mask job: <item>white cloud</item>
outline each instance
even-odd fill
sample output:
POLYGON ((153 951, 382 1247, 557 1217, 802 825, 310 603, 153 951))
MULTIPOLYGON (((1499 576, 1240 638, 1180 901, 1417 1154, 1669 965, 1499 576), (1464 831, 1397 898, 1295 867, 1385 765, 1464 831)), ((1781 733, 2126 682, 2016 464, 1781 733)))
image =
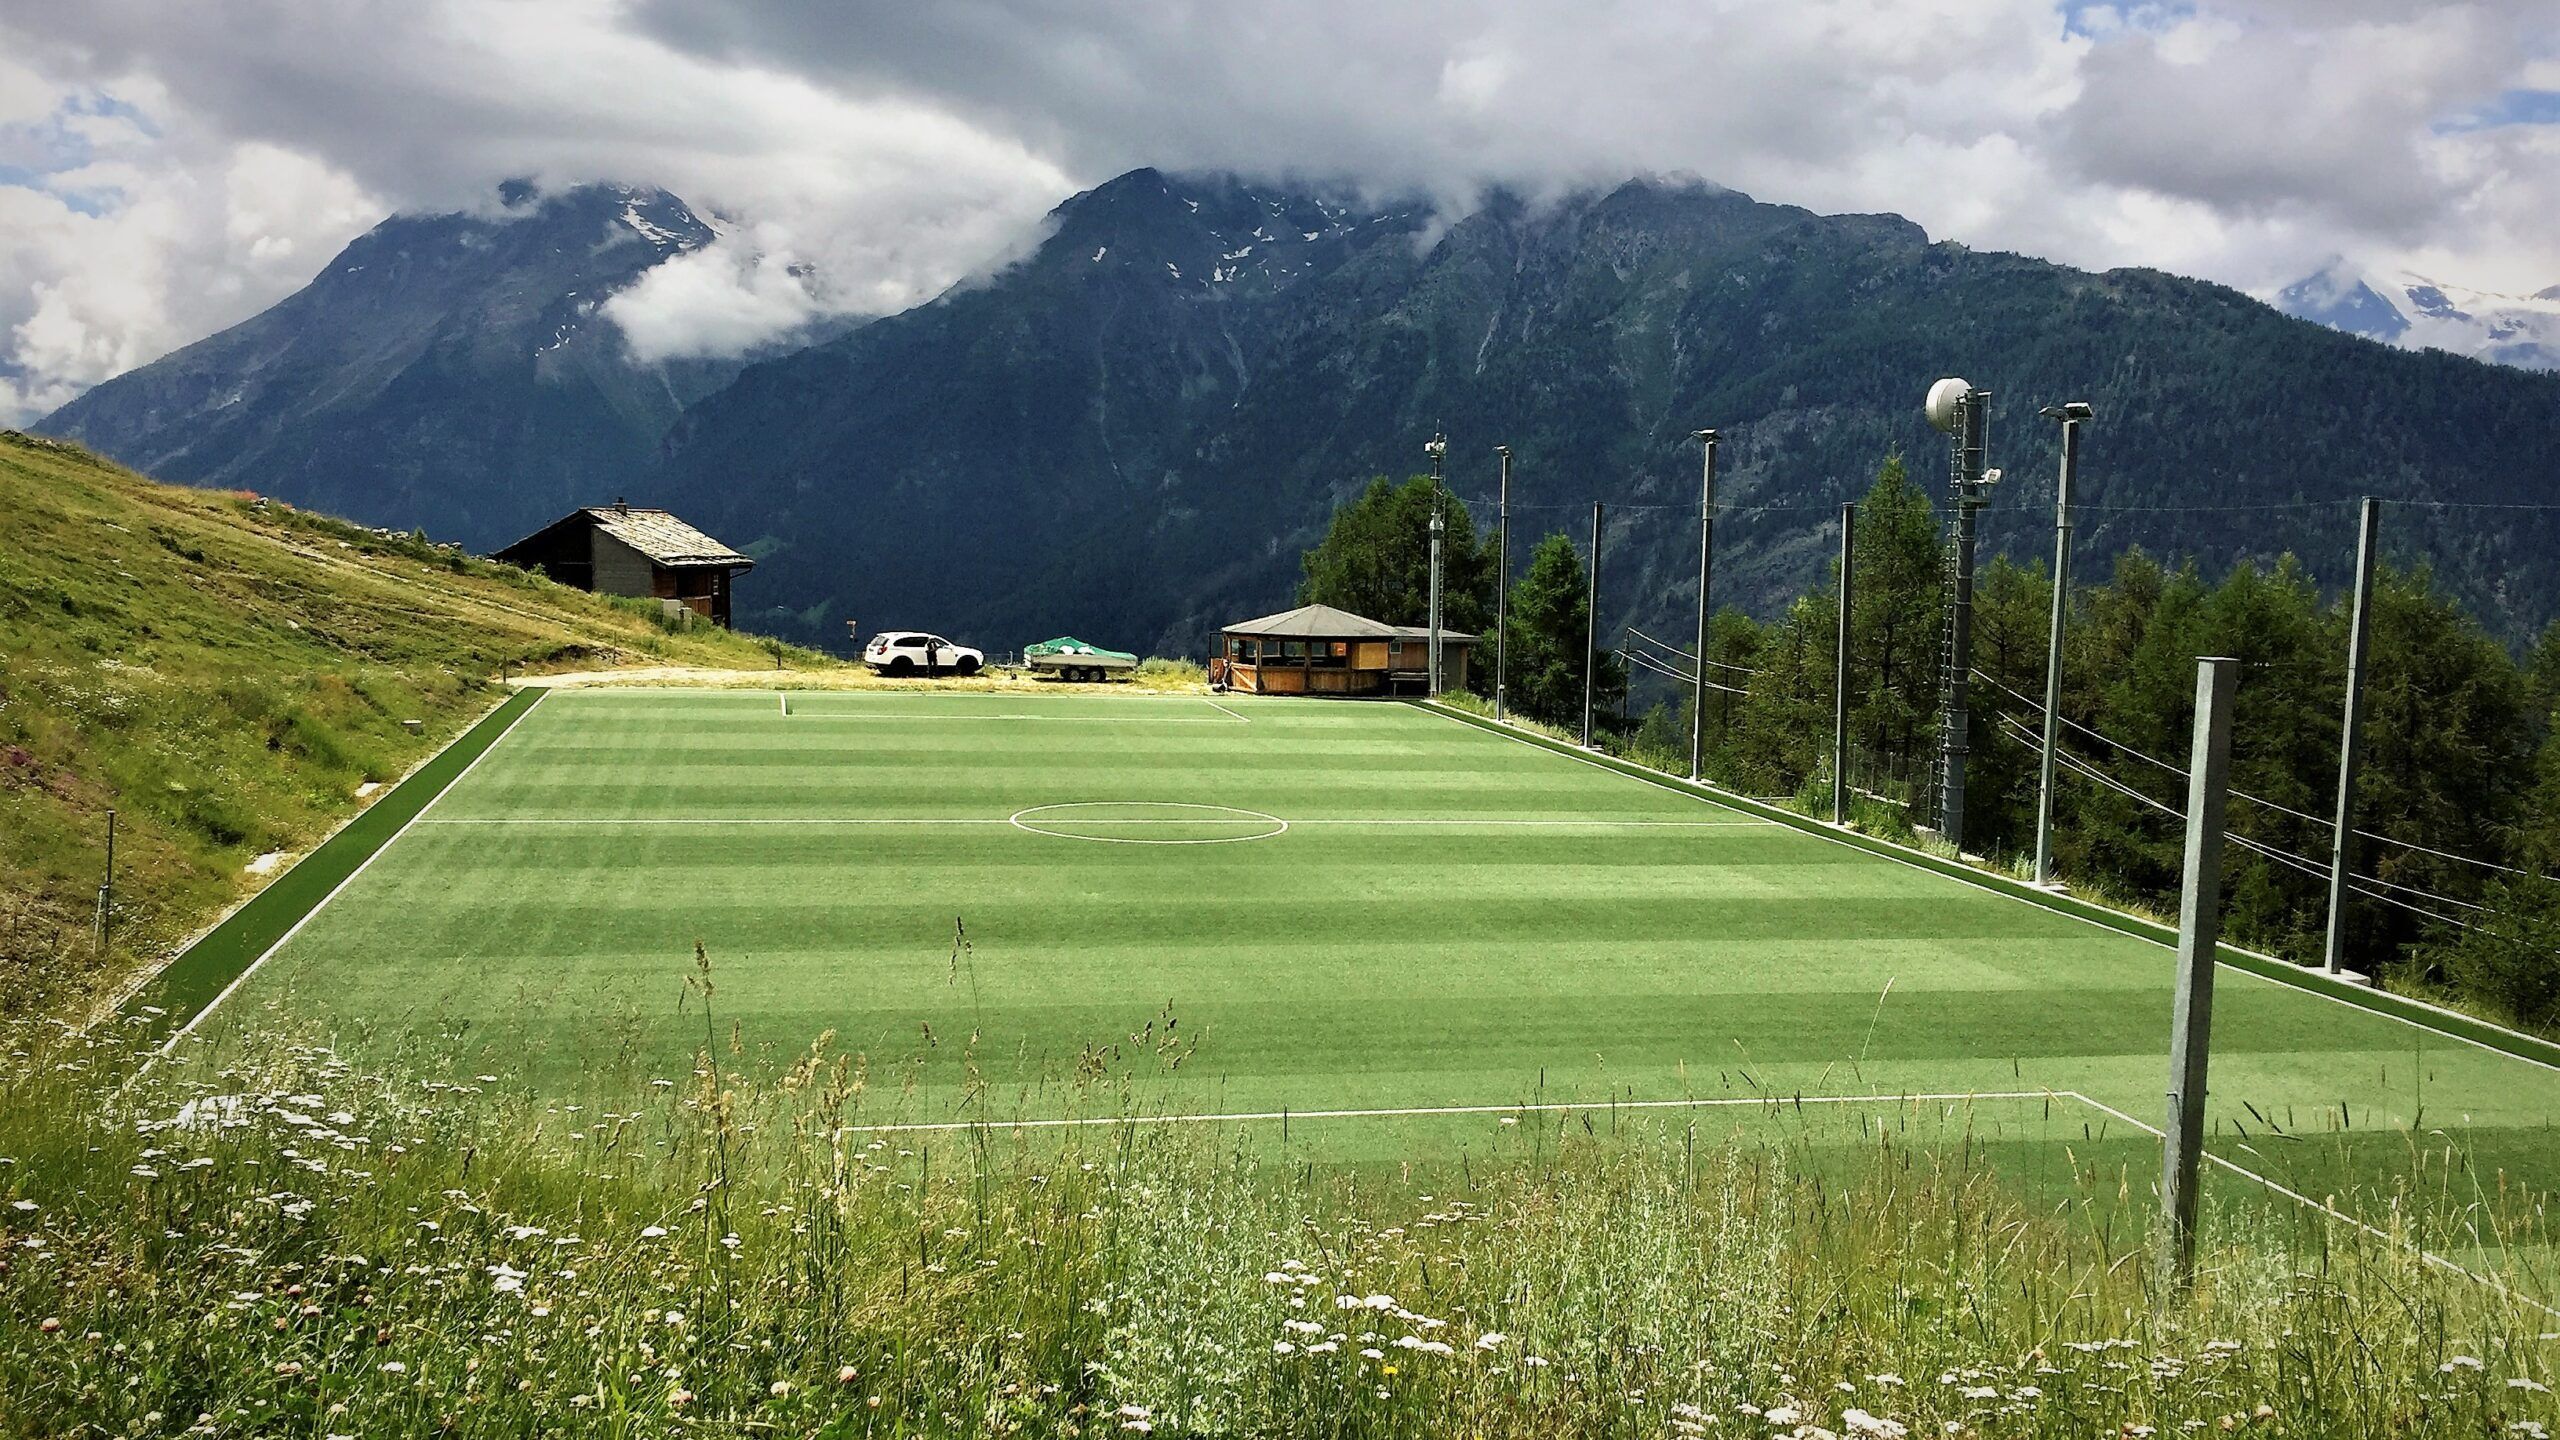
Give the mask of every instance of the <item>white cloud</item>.
POLYGON ((634 284, 604 301, 603 313, 623 330, 636 356, 645 361, 692 355, 734 357, 808 322, 825 309, 813 286, 789 262, 726 239, 656 266, 634 284))
POLYGON ((188 7, 147 0, 0 0, 0 388, 0 416, 16 415, 274 301, 383 211, 481 205, 501 177, 656 184, 733 219, 722 241, 654 275, 611 307, 643 351, 736 351, 820 313, 893 310, 935 292, 999 252, 1063 194, 1140 163, 1419 188, 1455 208, 1496 182, 1538 193, 1640 173, 1693 172, 1770 199, 1826 210, 1896 210, 1953 239, 2089 265, 2156 264, 2267 291, 2339 254, 2514 290, 2560 282, 2560 126, 2454 124, 2560 75, 2560 23, 2544 0, 2213 0, 2061 5, 2055 0, 1688 0, 1360 1, 1241 7, 1127 5, 1123 0, 543 0, 238 0, 188 7))

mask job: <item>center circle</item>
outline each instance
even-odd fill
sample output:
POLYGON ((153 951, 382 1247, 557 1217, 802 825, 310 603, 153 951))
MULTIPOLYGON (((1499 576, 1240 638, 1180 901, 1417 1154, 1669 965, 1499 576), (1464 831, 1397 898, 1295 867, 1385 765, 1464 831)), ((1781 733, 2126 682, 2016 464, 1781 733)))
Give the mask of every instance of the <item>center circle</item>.
POLYGON ((1178 802, 1076 802, 1029 807, 1009 817, 1011 824, 1030 833, 1066 839, 1125 844, 1184 845, 1234 843, 1272 838, 1289 829, 1287 821, 1262 812, 1227 806, 1178 802))

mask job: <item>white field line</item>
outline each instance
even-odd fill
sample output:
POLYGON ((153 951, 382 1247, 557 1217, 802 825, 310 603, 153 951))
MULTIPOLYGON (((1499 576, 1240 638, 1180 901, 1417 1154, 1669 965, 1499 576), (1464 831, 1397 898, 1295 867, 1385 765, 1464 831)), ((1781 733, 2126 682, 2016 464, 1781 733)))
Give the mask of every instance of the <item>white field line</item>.
POLYGON ((1203 700, 1208 706, 1230 716, 1240 723, 1251 723, 1249 718, 1233 710, 1214 700, 1203 700))
POLYGON ((850 721, 926 721, 950 723, 1017 722, 1135 725, 1203 725, 1226 726, 1238 723, 1250 723, 1240 716, 1232 720, 1185 716, 1102 716, 1050 715, 1026 713, 958 714, 935 714, 924 712, 804 712, 795 719, 850 721))
MULTIPOLYGON (((2369 1236, 2410 1251, 2427 1264, 2471 1280, 2507 1299, 2560 1319, 2560 1310, 2509 1288, 2504 1283, 2398 1237, 2321 1201, 2295 1190, 2208 1150, 2202 1154, 2205 1161, 2257 1184, 2273 1194, 2288 1199, 2369 1236)), ((2162 1130, 2078 1091, 2059 1092, 2153 1137, 2166 1139, 2162 1130)))
MULTIPOLYGON (((880 1135, 1347 1119, 1414 1118, 1587 1113, 1601 1111, 1668 1111, 1750 1107, 1782 1111, 1792 1106, 1860 1106, 1884 1109, 1923 1104, 1937 1105, 2062 1099, 2075 1101, 2154 1138, 2165 1138, 2161 1130, 2077 1090, 2019 1090, 2009 1091, 1850 1095, 1769 1095, 1738 1097, 1363 1108, 896 1123, 848 1126, 845 1133, 880 1135)), ((2422 1262, 2470 1280, 2511 1301, 2560 1319, 2560 1310, 2518 1292, 2497 1279, 2406 1241, 2334 1207, 2208 1151, 2203 1159, 2285 1199, 2417 1256, 2422 1262)))
MULTIPOLYGON (((2055 909, 1993 887, 1969 876, 1939 871, 1889 849, 1880 851, 1851 843, 1825 821, 1800 816, 1811 828, 1775 821, 1761 822, 1959 884, 2066 919, 2073 920, 2138 943, 2174 950, 2175 941, 2119 929, 2071 911, 2055 909)), ((2309 987, 2291 985, 2217 959, 2217 965, 2241 978, 2269 985, 2357 1011, 2361 1014, 2399 1023, 2428 1035, 2481 1049, 2502 1058, 2560 1073, 2560 1064, 2521 1054, 2390 1011, 2374 1009, 2309 987)), ((1505 726, 1494 735, 1563 759, 1569 759, 1721 809, 1732 810, 1709 796, 1700 796, 1669 782, 1623 771, 1582 756, 1551 749, 1505 726)), ((2496 1024, 2408 997, 2394 997, 2414 1007, 2525 1039, 2533 1038, 2496 1024)), ((1481 727, 1436 711, 1426 711, 1452 723, 1484 733, 1481 727)), ((2260 956, 2274 964, 2289 964, 2275 956, 2260 956)))
POLYGON ((519 712, 496 737, 421 808, 291 926, 232 981, 173 1034, 136 1073, 137 1078, 155 1061, 173 1053, 178 1044, 283 948, 311 921, 414 827, 427 819, 428 814, 461 784, 543 701, 538 699, 519 712))
MULTIPOLYGON (((880 826, 1006 826, 1015 823, 1009 818, 975 817, 522 817, 453 817, 428 820, 422 817, 410 823, 445 826, 649 827, 660 826, 802 826, 830 828, 880 826)), ((1370 827, 1617 829, 1660 829, 1683 830, 1758 827, 1778 823, 1754 817, 1705 821, 1518 818, 1449 819, 1340 817, 1284 820, 1290 828, 1309 826, 1370 827)), ((1237 818, 1132 817, 1061 822, 1096 828, 1117 828, 1121 826, 1251 824, 1281 817, 1237 818)))
POLYGON ((1565 1114, 1598 1111, 1643 1111, 1751 1107, 1778 1109, 1804 1105, 1889 1107, 1912 1104, 1952 1104, 1976 1101, 2021 1101, 2066 1098, 2070 1091, 2015 1091, 1853 1095, 1779 1095, 1648 1100, 1557 1102, 1175 1114, 893 1123, 844 1127, 849 1134, 939 1133, 1012 1129, 1067 1129, 1121 1126, 1199 1124, 1341 1119, 1456 1117, 1479 1115, 1565 1114))

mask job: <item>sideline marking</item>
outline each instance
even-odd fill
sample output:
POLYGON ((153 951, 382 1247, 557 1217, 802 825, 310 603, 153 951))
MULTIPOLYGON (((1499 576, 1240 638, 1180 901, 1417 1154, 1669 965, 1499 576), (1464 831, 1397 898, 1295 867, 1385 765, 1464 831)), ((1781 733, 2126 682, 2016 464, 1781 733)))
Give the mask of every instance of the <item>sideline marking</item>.
MULTIPOLYGON (((1750 1107, 1781 1111, 1791 1106, 1895 1106, 2070 1099, 2154 1138, 2164 1138, 2164 1131, 2076 1090, 1924 1093, 1899 1095, 1769 1095, 1765 1096, 1340 1109, 897 1123, 847 1126, 844 1133, 872 1135, 1341 1119, 1585 1113, 1606 1110, 1658 1111, 1750 1107)), ((2422 1262, 2478 1284, 2509 1301, 2560 1319, 2560 1309, 2517 1291, 2492 1276, 2474 1270, 2207 1150, 2202 1158, 2280 1197, 2416 1256, 2422 1262)))
POLYGON ((942 1133, 977 1130, 1082 1128, 1133 1125, 1161 1125, 1342 1119, 1569 1113, 1615 1110, 1678 1110, 1753 1106, 1772 1109, 1809 1105, 1865 1105, 1940 1104, 1976 1101, 2019 1101, 2073 1098, 2074 1091, 2018 1091, 1922 1093, 1901 1095, 1782 1095, 1643 1100, 1559 1102, 1216 1113, 1150 1114, 1119 1116, 890 1123, 844 1127, 847 1134, 942 1133))
MULTIPOLYGON (((458 816, 411 822, 442 826, 549 826, 553 827, 756 826, 860 827, 867 826, 996 826, 1016 824, 1011 817, 704 817, 458 816)), ((1755 817, 1721 820, 1677 820, 1522 818, 1327 817, 1286 819, 1288 827, 1327 826, 1353 828, 1380 827, 1611 829, 1659 829, 1682 830, 1761 827, 1778 823, 1755 817)), ((1175 817, 1127 817, 1098 823, 1113 825, 1196 825, 1218 821, 1175 817)), ((1080 804, 1148 804, 1173 802, 1072 802, 1080 804)), ((1237 811, 1258 819, 1280 819, 1259 812, 1237 811)))
POLYGON ((1238 717, 1234 721, 1185 716, 1105 716, 1051 715, 1006 712, 983 714, 937 714, 925 712, 823 711, 806 712, 795 718, 852 721, 936 721, 952 723, 977 723, 997 721, 1142 725, 1182 724, 1197 725, 1221 725, 1250 722, 1238 717))
POLYGON ((171 1056, 177 1045, 282 949, 311 921, 400 839, 419 823, 475 770, 542 702, 539 698, 517 714, 495 738, 424 805, 294 923, 214 997, 181 1025, 136 1072, 137 1079, 154 1061, 171 1056))
POLYGON ((1214 700, 1204 698, 1204 702, 1213 708, 1233 717, 1240 723, 1251 723, 1248 717, 1242 715, 1214 700))
MULTIPOLYGON (((2076 921, 2135 942, 2174 951, 2176 940, 2123 929, 2086 916, 2005 891, 1967 874, 1939 870, 1896 852, 1903 847, 1879 837, 1865 837, 1890 848, 1878 850, 1852 843, 1826 822, 1799 816, 1800 824, 1754 817, 1779 828, 1958 884, 2065 919, 2076 921)), ((2560 1064, 2497 1046, 2396 1011, 2364 1005, 2317 989, 2253 971, 2216 955, 2216 965, 2240 977, 2341 1006, 2369 1016, 2400 1023, 2424 1034, 2481 1049, 2494 1055, 2558 1073, 2560 1064)), ((1614 774, 1738 814, 1749 814, 1708 795, 1701 795, 1666 777, 1657 778, 1624 770, 1568 751, 1554 749, 1504 723, 1465 717, 1425 706, 1414 706, 1451 723, 1614 774)), ((2473 1016, 2405 996, 2393 996, 2394 1001, 2527 1040, 2534 1038, 2473 1016)), ((2291 964, 2275 957, 2263 957, 2283 966, 2291 964)))
MULTIPOLYGON (((1289 831, 1290 822, 1266 813, 1235 807, 1187 802, 1136 801, 1060 802, 1025 808, 1008 817, 1007 823, 1029 833, 1055 838, 1104 843, 1163 845, 1192 845, 1238 843, 1274 838, 1289 831), (1080 822, 1100 826, 1120 824, 1189 824, 1266 823, 1277 827, 1251 834, 1182 838, 1152 838, 1078 833, 1040 828, 1039 824, 1025 819, 1045 812, 1138 806, 1212 812, 1218 813, 1194 819, 1181 817, 1108 819, 1092 818, 1080 822)), ((1077 824, 1077 819, 1062 817, 1051 823, 1077 824)))

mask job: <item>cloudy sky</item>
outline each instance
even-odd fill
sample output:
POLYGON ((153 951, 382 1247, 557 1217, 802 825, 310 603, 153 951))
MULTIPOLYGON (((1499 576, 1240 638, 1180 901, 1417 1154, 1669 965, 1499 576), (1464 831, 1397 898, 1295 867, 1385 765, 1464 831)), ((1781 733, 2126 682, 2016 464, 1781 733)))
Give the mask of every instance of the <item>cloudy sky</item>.
POLYGON ((254 313, 303 283, 345 242, 391 211, 479 206, 505 176, 659 184, 735 220, 730 236, 625 308, 658 348, 733 348, 818 310, 876 312, 920 299, 1003 252, 1063 196, 1142 163, 1423 188, 1454 210, 1491 182, 1543 190, 1676 170, 1820 210, 1898 210, 1942 237, 2093 266, 2152 264, 2267 292, 2336 258, 2496 291, 2560 285, 2560 8, 2545 0, 2219 0, 2137 5, 2068 0, 1259 0, 76 0, 0 0, 0 424, 25 421, 102 379, 254 313))

